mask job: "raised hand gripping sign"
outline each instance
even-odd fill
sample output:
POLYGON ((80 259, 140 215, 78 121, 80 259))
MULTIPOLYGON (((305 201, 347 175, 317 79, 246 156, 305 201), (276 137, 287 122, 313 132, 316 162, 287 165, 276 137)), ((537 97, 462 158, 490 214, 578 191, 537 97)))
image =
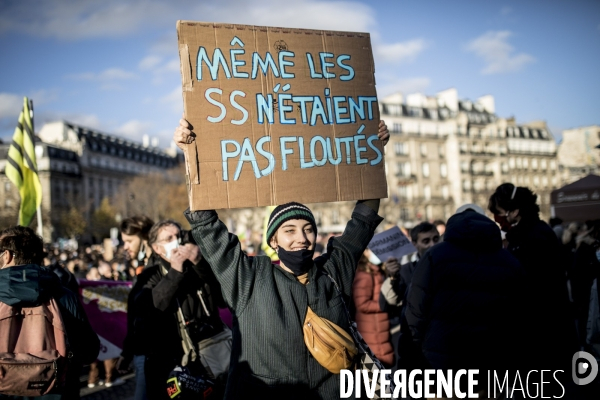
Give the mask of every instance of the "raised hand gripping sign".
POLYGON ((373 58, 369 34, 178 21, 177 25, 185 116, 197 135, 196 141, 188 146, 186 157, 191 210, 203 209, 253 207, 280 204, 291 201, 306 202, 324 202, 388 197, 382 144, 377 138, 379 114, 375 85, 373 58))

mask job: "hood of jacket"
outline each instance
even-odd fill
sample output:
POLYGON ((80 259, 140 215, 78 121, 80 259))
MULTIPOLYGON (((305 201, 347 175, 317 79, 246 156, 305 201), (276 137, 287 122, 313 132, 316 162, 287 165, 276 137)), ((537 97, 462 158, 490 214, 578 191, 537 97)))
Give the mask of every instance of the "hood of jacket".
POLYGON ((444 237, 444 242, 447 242, 476 251, 495 251, 502 248, 502 242, 500 230, 496 223, 489 218, 472 210, 468 210, 454 215, 448 221, 444 237))
POLYGON ((34 307, 39 305, 50 298, 52 294, 56 293, 61 287, 60 281, 57 275, 48 269, 34 264, 28 264, 0 269, 0 301, 10 306, 17 307, 34 307))

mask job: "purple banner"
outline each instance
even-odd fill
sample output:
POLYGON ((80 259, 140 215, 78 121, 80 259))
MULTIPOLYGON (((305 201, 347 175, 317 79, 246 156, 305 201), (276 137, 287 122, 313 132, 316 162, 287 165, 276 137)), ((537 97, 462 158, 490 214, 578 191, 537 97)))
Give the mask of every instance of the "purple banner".
POLYGON ((80 292, 83 302, 83 306, 92 327, 97 334, 101 342, 101 347, 98 359, 103 360, 117 357, 121 354, 122 347, 127 331, 127 298, 132 286, 132 282, 108 281, 99 281, 79 280, 80 292))

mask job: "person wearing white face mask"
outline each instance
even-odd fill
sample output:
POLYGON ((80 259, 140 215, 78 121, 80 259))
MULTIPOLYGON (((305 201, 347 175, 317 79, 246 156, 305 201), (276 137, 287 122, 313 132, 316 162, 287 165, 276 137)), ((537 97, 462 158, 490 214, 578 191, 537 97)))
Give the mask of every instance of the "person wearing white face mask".
POLYGON ((179 331, 180 324, 178 314, 184 318, 187 332, 192 342, 196 343, 222 332, 224 327, 219 315, 219 307, 225 307, 219 284, 196 244, 189 241, 178 223, 172 220, 165 220, 157 223, 152 227, 148 235, 148 242, 154 254, 155 263, 149 266, 138 276, 138 280, 146 282, 135 300, 136 309, 141 313, 141 324, 150 334, 150 340, 147 345, 145 368, 147 395, 148 399, 167 399, 166 382, 172 369, 181 362, 184 352, 179 331))

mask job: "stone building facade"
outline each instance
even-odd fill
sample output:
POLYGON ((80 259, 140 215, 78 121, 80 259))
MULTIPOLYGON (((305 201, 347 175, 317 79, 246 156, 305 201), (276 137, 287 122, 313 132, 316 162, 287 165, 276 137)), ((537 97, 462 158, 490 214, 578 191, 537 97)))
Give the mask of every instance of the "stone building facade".
MULTIPOLYGON (((60 233, 55 228, 60 225, 59 219, 63 212, 73 205, 84 210, 87 218, 97 208, 103 199, 112 197, 129 178, 137 175, 163 171, 179 164, 181 159, 174 150, 164 151, 147 143, 139 143, 63 121, 59 121, 45 124, 38 133, 35 149, 40 179, 42 186, 42 213, 45 240, 54 240, 60 233)), ((11 216, 16 220, 18 214, 19 196, 17 188, 4 176, 4 168, 10 143, 0 144, 0 199, 0 217, 9 221, 11 216)))
POLYGON ((600 126, 594 125, 570 129, 563 131, 563 138, 558 149, 558 160, 561 171, 561 177, 564 184, 568 184, 580 179, 590 174, 600 175, 600 126))
POLYGON ((475 203, 486 209, 489 197, 497 186, 505 182, 511 182, 521 186, 528 186, 538 194, 543 217, 549 217, 550 191, 560 185, 557 166, 555 141, 544 122, 517 125, 514 119, 500 118, 495 113, 494 97, 485 96, 475 101, 459 100, 455 89, 449 89, 431 97, 420 94, 407 95, 405 102, 402 95, 389 96, 380 101, 381 118, 385 120, 390 130, 391 138, 386 148, 386 156, 389 196, 385 209, 388 222, 401 224, 409 227, 422 221, 447 220, 461 204, 475 203))

